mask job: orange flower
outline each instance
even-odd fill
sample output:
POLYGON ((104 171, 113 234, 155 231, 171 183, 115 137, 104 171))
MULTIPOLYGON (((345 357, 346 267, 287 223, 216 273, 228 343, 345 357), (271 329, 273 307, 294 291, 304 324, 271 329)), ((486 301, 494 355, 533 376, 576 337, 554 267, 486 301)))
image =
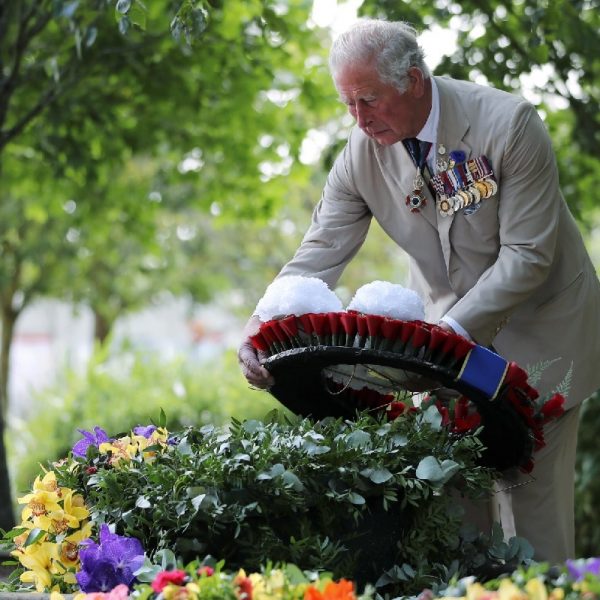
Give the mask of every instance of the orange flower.
POLYGON ((356 596, 354 590, 353 582, 343 579, 341 579, 338 583, 332 582, 328 583, 324 591, 324 600, 356 600, 356 596))
POLYGON ((309 586, 305 591, 304 600, 356 600, 356 596, 354 592, 353 582, 343 579, 338 582, 329 582, 325 587, 323 593, 313 586, 309 586))

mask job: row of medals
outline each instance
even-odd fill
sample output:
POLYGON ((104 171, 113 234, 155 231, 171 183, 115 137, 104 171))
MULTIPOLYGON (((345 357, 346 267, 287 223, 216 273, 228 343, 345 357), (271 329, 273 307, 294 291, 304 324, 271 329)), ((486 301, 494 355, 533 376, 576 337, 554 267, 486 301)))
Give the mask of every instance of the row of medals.
MULTIPOLYGON (((497 192, 498 186, 492 175, 478 180, 472 179, 467 187, 457 190, 455 194, 450 196, 443 194, 439 194, 436 202, 437 208, 441 216, 451 216, 458 211, 473 204, 477 204, 483 199, 487 199, 497 192)), ((407 204, 412 212, 420 212, 421 207, 425 206, 426 199, 422 192, 425 182, 420 168, 417 168, 417 172, 413 181, 413 192, 407 197, 407 204)), ((436 162, 436 168, 438 172, 452 169, 456 164, 453 159, 446 159, 446 148, 442 145, 438 145, 438 155, 436 162)))

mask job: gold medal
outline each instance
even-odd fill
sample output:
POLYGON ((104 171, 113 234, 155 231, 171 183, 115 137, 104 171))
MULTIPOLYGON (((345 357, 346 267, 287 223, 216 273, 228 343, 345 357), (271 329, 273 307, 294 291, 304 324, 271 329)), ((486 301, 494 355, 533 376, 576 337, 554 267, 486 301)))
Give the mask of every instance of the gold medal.
POLYGON ((473 185, 474 185, 479 192, 480 194, 480 199, 484 199, 489 197, 488 194, 488 187, 483 180, 477 180, 479 181, 475 181, 473 185))
POLYGON ((471 196, 467 190, 461 190, 457 192, 460 197, 461 197, 463 206, 465 207, 470 205, 473 201, 471 196))

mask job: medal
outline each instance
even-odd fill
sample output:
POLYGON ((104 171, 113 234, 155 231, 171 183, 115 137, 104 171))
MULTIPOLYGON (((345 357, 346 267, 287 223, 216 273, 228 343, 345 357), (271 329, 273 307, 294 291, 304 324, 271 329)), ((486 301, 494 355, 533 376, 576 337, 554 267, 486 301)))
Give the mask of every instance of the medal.
POLYGON ((413 181, 413 192, 406 197, 406 204, 410 209, 412 213, 418 213, 426 204, 426 199, 422 192, 423 187, 425 182, 421 173, 421 169, 417 167, 417 172, 413 181))
POLYGON ((438 199, 437 204, 438 211, 440 212, 441 216, 445 216, 444 217, 453 215, 454 211, 453 205, 450 201, 453 199, 443 196, 438 199))
POLYGON ((412 213, 416 213, 420 212, 420 209, 426 205, 426 198, 422 194, 421 189, 417 190, 414 190, 411 194, 407 196, 406 200, 406 204, 410 209, 412 213))
POLYGON ((436 160, 436 169, 439 173, 439 171, 445 171, 448 167, 448 162, 445 155, 446 151, 444 144, 440 144, 437 151, 439 155, 436 160))
POLYGON ((416 166, 416 173, 413 180, 413 192, 406 197, 405 203, 412 213, 419 213, 421 209, 426 205, 426 199, 422 191, 424 187, 425 182, 423 175, 423 169, 426 165, 428 154, 431 148, 431 143, 427 142, 421 142, 415 138, 408 138, 402 141, 413 162, 416 166))
POLYGON ((446 150, 441 144, 437 152, 444 157, 438 159, 438 169, 444 163, 445 169, 438 172, 431 180, 431 184, 437 195, 436 206, 441 216, 450 216, 462 209, 466 215, 473 214, 479 207, 480 201, 489 198, 497 193, 499 187, 488 159, 485 155, 467 159, 465 152, 461 150, 450 151, 446 162, 446 150))
POLYGON ((414 189, 419 191, 423 189, 424 184, 424 180, 420 168, 418 168, 415 177, 413 181, 413 187, 414 189))

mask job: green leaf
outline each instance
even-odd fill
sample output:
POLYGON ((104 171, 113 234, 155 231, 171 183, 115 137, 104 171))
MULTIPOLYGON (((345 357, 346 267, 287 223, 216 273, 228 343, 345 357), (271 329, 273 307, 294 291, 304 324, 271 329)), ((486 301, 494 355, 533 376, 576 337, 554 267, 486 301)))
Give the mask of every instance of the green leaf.
POLYGON ((365 498, 361 495, 355 492, 350 492, 349 496, 348 497, 351 503, 355 505, 362 505, 366 503, 366 502, 365 498))
POLYGON ((137 25, 140 29, 144 31, 146 30, 147 16, 147 10, 139 0, 136 0, 128 14, 133 24, 137 25))
POLYGON ((379 468, 374 470, 370 477, 371 481, 378 484, 384 483, 388 481, 393 478, 393 474, 389 470, 385 468, 379 468))
POLYGON ((298 477, 292 472, 288 470, 283 473, 281 477, 285 485, 293 488, 296 492, 301 492, 304 490, 304 486, 298 477))
POLYGON ((39 528, 32 528, 23 545, 22 546, 27 547, 34 544, 42 538, 43 538, 46 533, 45 531, 39 528))
POLYGON ((123 35, 127 34, 130 28, 131 23, 128 17, 126 16, 121 16, 118 20, 118 26, 119 32, 123 35))
POLYGON ((347 445, 351 448, 358 448, 368 446, 371 442, 371 438, 370 434, 364 431, 360 430, 356 430, 351 433, 347 436, 346 441, 347 445))
POLYGON ((163 408, 161 406, 160 411, 160 413, 158 421, 158 427, 163 428, 167 428, 167 419, 166 414, 163 408))
POLYGON ((151 508, 152 505, 150 501, 144 496, 140 496, 136 499, 135 506, 138 508, 144 509, 151 508))
POLYGON ((432 405, 427 408, 422 414, 422 421, 429 424, 434 430, 440 430, 442 426, 442 416, 440 412, 436 406, 432 405))
POLYGON ((433 456, 427 456, 420 461, 416 470, 416 475, 418 479, 432 481, 430 482, 436 483, 443 480, 444 474, 437 459, 433 456))
POLYGON ((127 14, 130 9, 132 2, 132 0, 118 0, 116 4, 116 11, 124 15, 127 14))

